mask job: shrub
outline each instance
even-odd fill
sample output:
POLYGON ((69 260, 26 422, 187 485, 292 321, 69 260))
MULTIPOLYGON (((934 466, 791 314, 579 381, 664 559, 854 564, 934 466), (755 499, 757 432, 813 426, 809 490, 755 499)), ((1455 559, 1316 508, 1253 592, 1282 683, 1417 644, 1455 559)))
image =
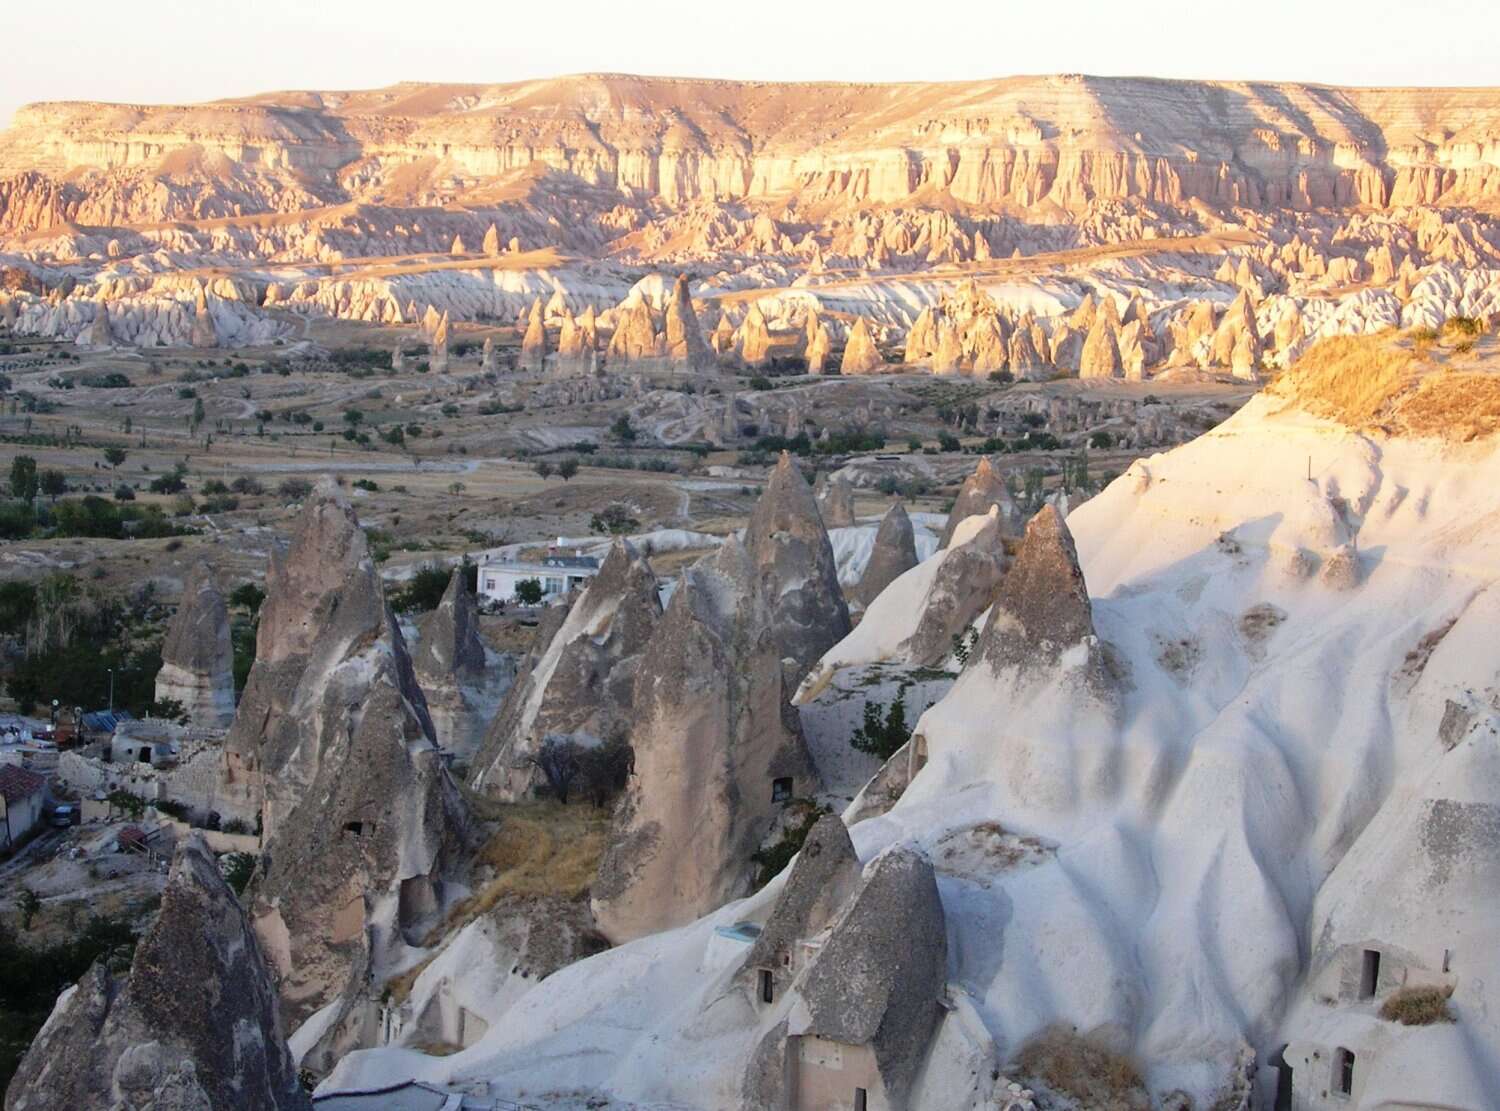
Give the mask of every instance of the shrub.
POLYGON ((183 492, 186 488, 186 484, 179 472, 174 471, 170 473, 159 476, 151 481, 148 488, 153 493, 168 495, 173 495, 183 492))
POLYGON ((294 478, 287 478, 280 483, 277 489, 277 493, 284 501, 291 502, 303 500, 312 493, 313 484, 306 479, 294 478))
POLYGON ((218 862, 221 874, 237 895, 243 893, 254 870, 256 859, 251 853, 233 852, 222 855, 218 862))
POLYGON ((244 476, 234 479, 229 488, 235 493, 243 495, 258 495, 264 493, 264 489, 261 483, 253 477, 244 476))
POLYGON ((437 608, 448 585, 450 577, 449 570, 436 564, 428 563, 418 568, 407 582, 391 595, 391 605, 395 611, 403 613, 426 612, 437 608))
POLYGON ((241 607, 249 611, 252 616, 257 613, 266 596, 265 591, 253 582, 245 582, 234 588, 229 595, 228 601, 233 606, 241 607))
POLYGON ((1040 1082, 1056 1093, 1070 1097, 1080 1106, 1115 1111, 1149 1111, 1151 1100, 1140 1072, 1129 1058, 1075 1032, 1059 1027, 1051 1027, 1032 1039, 1017 1056, 1016 1064, 1023 1075, 1040 1082))
POLYGON ((630 515, 628 509, 623 505, 617 503, 606 507, 592 516, 590 525, 591 531, 613 535, 629 534, 639 529, 640 525, 639 520, 630 515))
POLYGON ((800 822, 787 826, 781 839, 773 845, 763 847, 752 853, 751 860, 760 866, 754 883, 757 888, 762 887, 788 866, 793 858, 801 849, 814 825, 824 814, 831 812, 825 808, 804 803, 806 811, 800 822))
POLYGON ((102 374, 84 377, 81 382, 85 387, 108 389, 126 388, 132 384, 125 374, 118 372, 109 372, 102 374))
POLYGON ((627 414, 620 414, 612 424, 610 428, 610 435, 621 443, 630 443, 635 441, 637 434, 627 414))
POLYGON ((866 700, 863 713, 863 723, 850 738, 850 745, 857 750, 875 755, 883 761, 888 759, 909 741, 912 731, 906 720, 904 696, 909 684, 903 683, 899 689, 896 698, 882 715, 880 705, 866 700))
POLYGON ((1454 1022, 1454 1017, 1447 1007, 1452 988, 1437 986, 1415 986, 1399 988, 1386 999, 1380 1010, 1380 1018, 1408 1026, 1420 1026, 1431 1025, 1441 1022, 1454 1022))

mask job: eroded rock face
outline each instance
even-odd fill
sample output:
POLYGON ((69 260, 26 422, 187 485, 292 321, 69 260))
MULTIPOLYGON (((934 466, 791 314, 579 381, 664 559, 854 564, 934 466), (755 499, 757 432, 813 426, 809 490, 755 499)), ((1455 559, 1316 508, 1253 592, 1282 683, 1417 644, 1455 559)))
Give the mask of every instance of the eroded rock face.
POLYGON ((492 667, 479 634, 479 619, 476 603, 463 568, 455 569, 440 604, 423 622, 413 665, 433 721, 437 742, 466 764, 478 748, 495 705, 514 678, 514 660, 507 656, 497 657, 492 667))
POLYGON ((853 526, 856 522, 852 487, 844 477, 836 475, 827 480, 817 495, 817 504, 826 528, 829 529, 853 526))
POLYGON ((547 335, 543 313, 543 308, 540 298, 535 298, 532 303, 529 313, 527 325, 522 340, 518 363, 520 369, 532 372, 539 372, 544 368, 548 353, 547 335))
POLYGON ((869 562, 858 584, 851 593, 852 599, 861 606, 866 606, 899 576, 918 564, 913 527, 909 517, 901 503, 897 502, 891 506, 878 528, 869 562))
POLYGON ((982 457, 973 472, 962 484, 941 536, 941 546, 946 547, 952 539, 959 524, 968 517, 987 514, 992 506, 999 510, 999 525, 1004 535, 1013 535, 1019 531, 1019 512, 1005 484, 1003 475, 993 466, 988 457, 982 457))
POLYGON ((732 537, 715 555, 687 569, 642 656, 635 679, 631 737, 636 767, 616 811, 614 830, 591 894, 594 914, 601 931, 615 943, 684 924, 747 892, 755 868, 750 858, 768 832, 779 809, 778 789, 803 797, 815 787, 815 773, 794 711, 775 626, 774 589, 762 589, 762 569, 745 546, 732 537))
POLYGON ((809 832, 771 914, 736 977, 743 986, 758 990, 751 982, 761 969, 771 971, 775 997, 783 995, 802 968, 803 955, 799 950, 799 942, 818 936, 832 921, 861 881, 861 867, 845 824, 836 814, 822 816, 809 832))
POLYGON ((763 367, 769 361, 770 339, 768 327, 759 305, 753 302, 735 337, 736 352, 742 364, 748 368, 755 369, 763 367))
POLYGON ((308 1064, 322 1072, 347 1050, 367 1043, 371 1004, 390 971, 439 923, 452 893, 449 886, 461 864, 469 833, 468 813, 434 743, 388 677, 373 682, 321 754, 317 771, 302 800, 269 838, 247 894, 257 935, 276 973, 285 1017, 294 1026, 331 1002, 337 1009, 308 1064))
MULTIPOLYGON (((839 909, 826 938, 784 996, 774 996, 769 1011, 762 1005, 762 1038, 747 1067, 740 1106, 768 1111, 787 1105, 787 1055, 796 1051, 790 1039, 816 1039, 841 1046, 846 1068, 857 1067, 865 1049, 874 1063, 868 1078, 872 1105, 903 1108, 942 1015, 940 1003, 946 990, 947 957, 944 913, 932 866, 921 854, 902 846, 880 855, 839 909)), ((771 920, 773 924, 789 894, 798 893, 789 880, 771 920)))
POLYGON ((717 360, 705 341, 692 302, 686 274, 680 274, 675 281, 673 292, 665 308, 665 340, 666 356, 675 367, 698 373, 707 373, 717 369, 717 360))
POLYGON ((792 687, 823 654, 846 635, 851 628, 847 606, 837 579, 837 569, 828 535, 814 495, 791 456, 783 451, 746 526, 744 545, 769 601, 773 630, 782 654, 796 663, 792 687))
POLYGON ((243 909, 199 836, 193 835, 179 849, 163 893, 160 914, 138 944, 129 973, 117 978, 98 962, 74 988, 64 993, 17 1069, 5 1097, 6 1111, 72 1111, 83 1108, 146 1109, 310 1108, 312 1102, 302 1088, 279 1021, 274 984, 243 909))
POLYGON ((903 655, 916 665, 935 666, 953 653, 954 637, 960 637, 994 602, 1008 565, 1000 522, 999 510, 993 506, 978 529, 967 535, 968 526, 951 540, 926 595, 922 613, 915 630, 903 645, 903 655))
POLYGON ((210 568, 200 561, 190 572, 162 648, 163 665, 155 680, 155 696, 158 701, 174 700, 180 703, 195 726, 214 728, 228 727, 234 716, 233 653, 227 607, 210 568))
POLYGON ((487 733, 470 778, 474 789, 511 802, 525 797, 542 781, 540 772, 528 763, 548 737, 562 737, 591 746, 622 732, 630 720, 636 667, 662 615, 656 578, 647 561, 628 541, 616 541, 605 561, 571 609, 554 608, 563 619, 550 630, 539 630, 538 642, 487 733))
POLYGON ((248 893, 255 929, 277 977, 285 1017, 294 1024, 331 1002, 339 1003, 318 1051, 325 1055, 360 1042, 358 1023, 368 1018, 361 993, 376 990, 391 966, 442 912, 448 881, 465 845, 469 818, 434 741, 433 726, 398 626, 386 605, 373 561, 350 506, 330 483, 323 483, 303 510, 288 551, 272 556, 255 663, 226 746, 227 793, 234 790, 259 801, 267 841, 248 893))
POLYGON ((1091 604, 1073 540, 1062 514, 1051 504, 1044 506, 1028 524, 1016 560, 1005 577, 988 622, 981 636, 982 656, 997 672, 1013 669, 1025 674, 1056 666, 1068 650, 1081 646, 1085 654, 1087 672, 1091 681, 1105 682, 1103 662, 1092 620, 1091 604))
POLYGON ((346 727, 347 712, 378 679, 397 687, 418 729, 430 738, 434 734, 425 699, 417 682, 402 635, 385 602, 382 585, 364 535, 349 504, 332 484, 324 481, 303 508, 286 551, 272 551, 257 639, 257 651, 233 725, 226 739, 226 796, 243 807, 262 812, 267 837, 301 800, 317 772, 323 752, 346 727))
POLYGON ((840 373, 848 375, 870 373, 877 371, 884 365, 884 361, 876 345, 865 318, 862 316, 857 319, 850 332, 841 361, 840 373))

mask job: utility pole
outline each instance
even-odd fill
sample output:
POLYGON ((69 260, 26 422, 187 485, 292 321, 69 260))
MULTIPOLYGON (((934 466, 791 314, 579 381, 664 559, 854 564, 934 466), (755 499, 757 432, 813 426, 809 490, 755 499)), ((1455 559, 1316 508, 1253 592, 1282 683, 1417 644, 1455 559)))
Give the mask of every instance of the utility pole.
POLYGON ((114 693, 115 671, 112 667, 108 669, 109 683, 108 710, 112 713, 113 709, 114 693))

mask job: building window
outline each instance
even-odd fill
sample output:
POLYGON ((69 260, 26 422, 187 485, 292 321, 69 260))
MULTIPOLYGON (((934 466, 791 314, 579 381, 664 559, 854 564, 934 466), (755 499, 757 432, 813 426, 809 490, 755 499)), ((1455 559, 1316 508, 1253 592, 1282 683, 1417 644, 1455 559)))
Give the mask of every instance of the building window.
POLYGON ((762 1003, 769 1004, 773 1002, 774 996, 774 983, 772 970, 761 968, 758 972, 758 980, 757 995, 762 1003))
POLYGON ((1335 1089, 1338 1094, 1345 1097, 1351 1096, 1353 1091, 1355 1055, 1350 1050, 1341 1047, 1336 1050, 1334 1058, 1335 1076, 1335 1089))
POLYGON ((344 832, 353 834, 359 837, 363 832, 363 821, 352 821, 346 822, 343 827, 344 832))
POLYGON ((496 580, 490 576, 485 579, 485 591, 494 591, 496 584, 496 580))
POLYGON ((789 801, 793 795, 793 777, 779 777, 772 780, 772 802, 776 803, 789 801))
POLYGON ((1368 949, 1363 951, 1359 998, 1364 999, 1373 998, 1376 992, 1378 982, 1381 958, 1380 951, 1368 949))
POLYGON ((564 582, 562 578, 554 577, 548 577, 545 581, 545 591, 549 594, 558 594, 563 592, 564 586, 564 582))
POLYGON ((867 1111, 867 1089, 856 1087, 854 1094, 854 1111, 867 1111))

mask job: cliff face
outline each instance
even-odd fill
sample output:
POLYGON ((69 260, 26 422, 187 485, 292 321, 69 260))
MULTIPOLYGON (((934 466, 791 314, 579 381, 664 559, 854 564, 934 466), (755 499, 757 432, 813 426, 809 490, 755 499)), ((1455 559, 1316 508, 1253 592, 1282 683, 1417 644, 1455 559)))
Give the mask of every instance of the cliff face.
POLYGON ((1470 203, 1500 194, 1500 91, 1480 89, 1346 89, 1300 84, 1193 82, 1077 75, 901 85, 779 84, 587 75, 495 86, 406 84, 356 93, 287 93, 187 107, 46 103, 23 108, 0 141, 0 230, 27 231, 66 221, 95 224, 277 212, 354 200, 400 203, 393 193, 436 169, 473 184, 523 170, 562 172, 578 182, 680 205, 698 199, 772 199, 794 194, 853 203, 895 203, 935 191, 978 206, 1080 206, 1099 199, 1134 198, 1168 205, 1195 200, 1255 208, 1470 203))

